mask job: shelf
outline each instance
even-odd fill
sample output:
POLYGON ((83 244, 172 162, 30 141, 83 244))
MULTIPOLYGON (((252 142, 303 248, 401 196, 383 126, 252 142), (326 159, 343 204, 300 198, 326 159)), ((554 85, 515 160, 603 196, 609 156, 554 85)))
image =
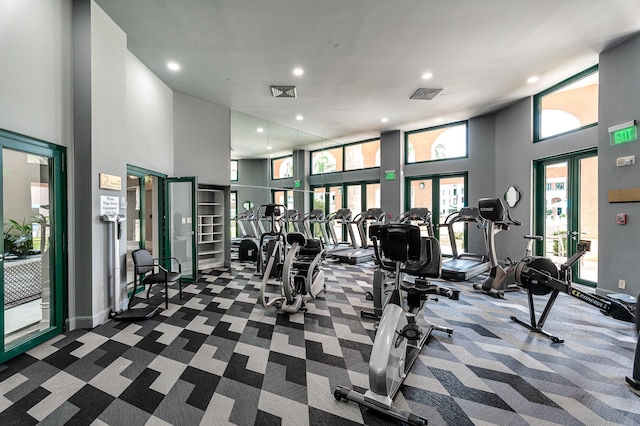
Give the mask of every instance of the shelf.
POLYGON ((199 184, 197 196, 198 198, 198 214, 197 218, 198 222, 198 268, 201 269, 224 265, 229 255, 224 255, 229 251, 225 246, 225 240, 224 236, 226 231, 224 222, 225 214, 225 195, 229 188, 203 184, 199 184))

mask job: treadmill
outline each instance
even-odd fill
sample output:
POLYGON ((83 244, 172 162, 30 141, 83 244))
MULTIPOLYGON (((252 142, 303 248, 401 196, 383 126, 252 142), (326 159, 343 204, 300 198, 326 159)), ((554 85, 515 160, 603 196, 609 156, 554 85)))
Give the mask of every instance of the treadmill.
POLYGON ((303 225, 304 233, 307 239, 315 239, 320 238, 324 246, 327 246, 328 242, 328 237, 324 226, 325 222, 324 217, 325 219, 324 211, 321 209, 314 209, 303 216, 302 221, 303 225), (316 228, 315 225, 319 225, 320 235, 316 235, 315 232, 316 228))
POLYGON ((356 224, 361 240, 361 247, 344 252, 341 252, 335 256, 340 262, 354 265, 366 261, 373 260, 375 256, 374 248, 370 246, 366 228, 370 225, 378 225, 384 223, 386 213, 381 208, 371 208, 357 215, 350 224, 352 225, 356 224))
MULTIPOLYGON (((486 227, 485 221, 480 215, 477 207, 463 207, 460 211, 450 214, 441 226, 447 227, 452 250, 452 258, 443 262, 441 278, 453 281, 466 281, 480 274, 487 272, 491 267, 491 263, 488 255, 476 253, 458 253, 458 251, 455 239, 454 224, 459 222, 470 223, 474 223, 486 234, 486 227)), ((487 239, 485 234, 484 242, 486 247, 487 239)))
POLYGON ((360 248, 356 240, 354 231, 352 225, 352 213, 350 209, 346 208, 342 208, 328 215, 324 221, 325 233, 328 237, 325 245, 326 255, 334 258, 341 254, 360 248), (339 241, 335 232, 334 223, 347 226, 348 234, 348 241, 339 241))

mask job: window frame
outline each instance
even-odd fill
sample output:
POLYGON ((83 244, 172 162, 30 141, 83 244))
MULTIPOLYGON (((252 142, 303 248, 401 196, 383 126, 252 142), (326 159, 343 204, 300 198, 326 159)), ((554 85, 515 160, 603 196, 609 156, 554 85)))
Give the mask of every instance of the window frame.
POLYGON ((346 148, 350 146, 374 142, 374 141, 378 141, 378 151, 381 147, 381 138, 373 138, 366 140, 344 144, 342 146, 343 155, 342 156, 343 164, 342 166, 343 172, 347 172, 363 170, 369 170, 378 168, 381 166, 375 166, 363 168, 351 169, 346 169, 346 148))
POLYGON ((588 124, 575 129, 570 130, 542 138, 540 137, 541 133, 542 117, 542 99, 546 96, 583 79, 591 75, 599 72, 599 64, 595 65, 576 74, 560 82, 533 96, 533 142, 536 143, 544 141, 579 131, 585 129, 593 127, 598 125, 599 120, 593 123, 588 124))
POLYGON ((271 180, 293 179, 293 155, 291 154, 289 155, 282 156, 278 157, 275 157, 270 159, 271 176, 271 180), (284 177, 280 177, 276 178, 275 173, 274 162, 278 160, 288 159, 286 158, 290 158, 292 163, 292 172, 291 176, 284 177))
POLYGON ((404 164, 422 164, 462 159, 469 158, 469 119, 460 121, 414 130, 405 132, 404 139, 404 164), (435 159, 420 161, 409 162, 409 136, 416 133, 426 132, 451 127, 459 126, 464 124, 465 128, 465 148, 466 154, 463 156, 435 159))
POLYGON ((378 138, 373 138, 344 144, 310 151, 309 162, 310 176, 330 175, 330 174, 350 172, 364 170, 368 170, 377 169, 381 166, 375 166, 363 168, 353 169, 346 169, 346 147, 355 145, 368 143, 376 141, 381 145, 381 138, 377 137, 378 138), (313 163, 313 159, 314 153, 321 152, 329 150, 330 149, 340 149, 342 152, 342 158, 341 169, 333 172, 318 173, 314 173, 313 163))
POLYGON ((230 182, 238 182, 239 180, 239 160, 233 160, 232 158, 231 163, 236 163, 236 179, 231 179, 231 175, 230 178, 230 182))

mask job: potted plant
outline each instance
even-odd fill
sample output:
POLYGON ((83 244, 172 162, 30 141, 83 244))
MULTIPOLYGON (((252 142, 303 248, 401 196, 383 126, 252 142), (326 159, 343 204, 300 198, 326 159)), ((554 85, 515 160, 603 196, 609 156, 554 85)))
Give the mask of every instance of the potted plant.
POLYGON ((10 218, 5 224, 4 237, 4 251, 19 257, 26 257, 33 249, 33 243, 32 224, 27 222, 24 218, 22 224, 10 218))

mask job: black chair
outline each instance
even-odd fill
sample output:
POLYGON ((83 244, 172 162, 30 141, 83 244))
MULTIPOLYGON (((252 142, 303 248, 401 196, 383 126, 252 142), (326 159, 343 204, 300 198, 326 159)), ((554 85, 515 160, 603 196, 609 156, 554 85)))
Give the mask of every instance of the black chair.
POLYGON ((147 299, 149 298, 151 287, 155 284, 164 284, 165 288, 165 309, 168 309, 168 285, 177 282, 179 283, 179 289, 180 299, 182 299, 182 281, 181 264, 175 257, 165 258, 153 258, 150 252, 145 249, 138 249, 131 253, 134 264, 134 287, 129 300, 128 307, 131 308, 132 301, 137 291, 138 284, 141 284, 142 286, 149 285, 147 293, 147 299), (175 260, 178 264, 178 272, 170 271, 162 266, 158 261, 169 259, 175 260))

